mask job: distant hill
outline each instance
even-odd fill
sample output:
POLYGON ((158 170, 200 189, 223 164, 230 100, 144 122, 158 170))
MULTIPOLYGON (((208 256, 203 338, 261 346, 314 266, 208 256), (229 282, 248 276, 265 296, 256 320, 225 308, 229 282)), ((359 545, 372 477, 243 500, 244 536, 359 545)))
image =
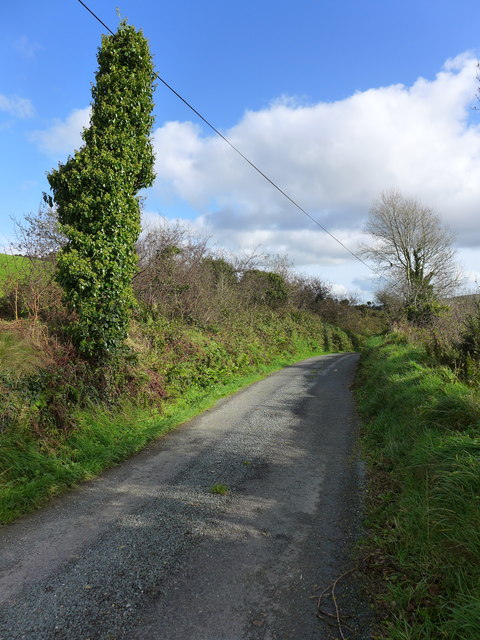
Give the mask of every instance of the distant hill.
POLYGON ((447 301, 451 304, 473 304, 480 301, 480 293, 473 293, 469 294, 465 294, 452 297, 447 301))

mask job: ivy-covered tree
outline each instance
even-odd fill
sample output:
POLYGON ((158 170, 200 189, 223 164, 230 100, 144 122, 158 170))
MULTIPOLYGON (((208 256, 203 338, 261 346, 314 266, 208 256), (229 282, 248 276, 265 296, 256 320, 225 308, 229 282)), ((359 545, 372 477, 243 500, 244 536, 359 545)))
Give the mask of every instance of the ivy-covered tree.
POLYGON ((138 191, 151 185, 154 179, 154 158, 150 135, 154 120, 152 115, 154 70, 147 40, 140 31, 122 21, 115 35, 103 36, 97 57, 99 66, 92 91, 93 98, 90 125, 82 134, 84 145, 48 176, 62 231, 68 240, 59 255, 57 279, 64 291, 66 304, 74 314, 72 336, 81 354, 93 360, 102 361, 116 354, 123 345, 127 334, 130 310, 133 304, 132 280, 137 262, 135 246, 140 230, 140 207, 138 191))

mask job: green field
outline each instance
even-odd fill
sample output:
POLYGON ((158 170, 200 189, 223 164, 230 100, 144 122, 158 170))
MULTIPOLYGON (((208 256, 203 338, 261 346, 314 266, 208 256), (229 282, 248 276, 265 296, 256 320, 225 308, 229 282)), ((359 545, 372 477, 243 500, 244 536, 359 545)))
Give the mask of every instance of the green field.
POLYGON ((23 256, 11 255, 0 253, 0 296, 3 292, 3 284, 11 277, 20 275, 25 266, 26 260, 23 256))

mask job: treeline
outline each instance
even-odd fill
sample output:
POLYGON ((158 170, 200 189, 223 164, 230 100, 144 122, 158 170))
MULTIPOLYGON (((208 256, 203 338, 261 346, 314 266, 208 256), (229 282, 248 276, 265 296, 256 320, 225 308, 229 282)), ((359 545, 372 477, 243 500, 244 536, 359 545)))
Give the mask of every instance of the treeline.
MULTIPOLYGON (((171 320, 176 319, 204 327, 220 322, 240 309, 298 310, 312 312, 328 323, 342 328, 355 340, 355 336, 372 335, 382 330, 385 325, 380 306, 359 304, 354 297, 340 299, 333 295, 331 286, 319 277, 300 274, 293 270, 286 256, 265 256, 259 249, 248 254, 236 255, 210 249, 210 238, 196 235, 188 226, 165 220, 143 232, 136 245, 138 264, 132 281, 136 300, 133 316, 138 320, 148 317, 162 316, 171 320)), ((37 214, 28 215, 24 222, 17 224, 17 240, 11 251, 24 255, 24 260, 16 261, 4 276, 0 296, 0 317, 7 319, 31 318, 40 319, 53 326, 68 322, 62 291, 56 280, 56 257, 66 241, 59 231, 55 210, 49 207, 42 207, 37 214)))
MULTIPOLYGON (((333 297, 329 285, 319 278, 299 274, 293 271, 285 258, 269 258, 259 253, 237 256, 211 250, 207 238, 197 236, 187 227, 166 221, 144 232, 137 243, 138 265, 132 282, 135 299, 127 341, 119 357, 98 364, 77 350, 68 330, 74 314, 65 306, 63 293, 56 279, 56 257, 65 240, 59 233, 54 210, 44 207, 18 227, 19 237, 15 250, 25 254, 5 276, 0 291, 0 319, 20 322, 3 326, 4 332, 20 325, 23 339, 30 325, 32 334, 42 335, 51 359, 59 365, 67 353, 71 369, 74 362, 95 379, 96 371, 104 379, 91 384, 94 393, 118 394, 129 375, 146 365, 153 352, 164 364, 154 366, 156 378, 161 365, 169 371, 160 375, 171 380, 174 376, 165 359, 184 361, 190 354, 192 361, 198 344, 185 348, 185 335, 203 335, 202 340, 213 340, 222 345, 221 354, 217 353, 219 372, 236 371, 242 357, 248 366, 264 363, 282 351, 293 353, 300 326, 307 326, 317 348, 324 351, 355 349, 366 335, 376 334, 384 328, 383 312, 367 305, 358 305, 352 300, 339 300, 333 297)), ((194 384, 205 374, 199 369, 189 384, 194 384)), ((212 369, 210 360, 204 368, 212 369)), ((152 372, 144 371, 147 380, 152 372)))
POLYGON ((327 323, 340 327, 354 338, 355 334, 362 335, 375 333, 383 326, 381 313, 367 306, 359 305, 352 299, 337 300, 333 295, 330 286, 320 278, 299 274, 292 270, 286 258, 279 256, 270 257, 252 253, 248 255, 235 256, 211 251, 208 246, 208 239, 194 236, 188 229, 179 225, 170 225, 165 221, 163 225, 146 232, 138 242, 139 270, 134 279, 134 290, 141 306, 149 314, 159 313, 169 318, 178 318, 203 326, 214 325, 241 309, 267 309, 279 312, 285 310, 308 311, 317 315, 327 323))

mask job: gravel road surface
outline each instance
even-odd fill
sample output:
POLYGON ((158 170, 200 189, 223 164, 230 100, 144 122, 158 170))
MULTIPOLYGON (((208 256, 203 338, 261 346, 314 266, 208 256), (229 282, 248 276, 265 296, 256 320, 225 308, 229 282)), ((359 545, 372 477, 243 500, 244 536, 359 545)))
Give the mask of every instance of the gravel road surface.
MULTIPOLYGON (((340 637, 338 629, 315 616, 318 596, 322 589, 352 566, 352 545, 360 535, 362 471, 356 444, 356 419, 350 389, 358 356, 354 354, 334 354, 305 360, 245 389, 151 445, 141 454, 55 501, 45 509, 0 529, 0 640, 331 640, 340 637), (219 482, 229 487, 226 495, 214 494, 210 489, 219 482)), ((339 583, 337 596, 348 640, 370 639, 368 607, 352 574, 339 583)), ((325 601, 325 609, 334 614, 333 603, 325 601)))

